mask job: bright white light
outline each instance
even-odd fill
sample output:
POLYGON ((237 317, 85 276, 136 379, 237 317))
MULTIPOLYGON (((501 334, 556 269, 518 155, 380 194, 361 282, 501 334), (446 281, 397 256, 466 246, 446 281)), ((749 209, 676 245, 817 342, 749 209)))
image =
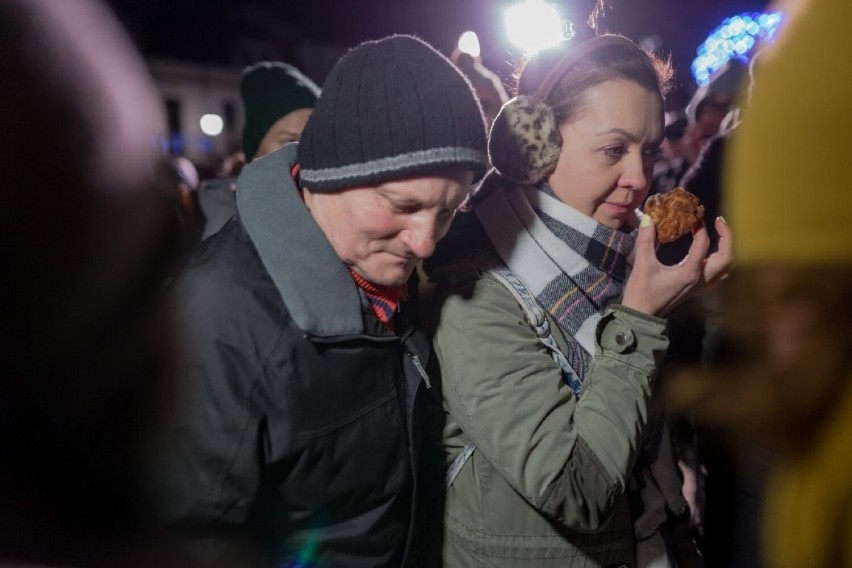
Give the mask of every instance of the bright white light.
POLYGON ((563 30, 563 19, 553 5, 547 4, 542 0, 527 0, 505 9, 505 20, 508 38, 527 53, 532 54, 544 49, 558 45, 564 39, 563 30))
POLYGON ((204 114, 200 120, 200 126, 203 133, 208 136, 218 136, 222 132, 224 124, 222 117, 216 114, 204 114))
POLYGON ((480 45, 477 34, 472 31, 467 31, 462 33, 458 41, 458 49, 462 52, 467 53, 475 58, 480 56, 480 45))

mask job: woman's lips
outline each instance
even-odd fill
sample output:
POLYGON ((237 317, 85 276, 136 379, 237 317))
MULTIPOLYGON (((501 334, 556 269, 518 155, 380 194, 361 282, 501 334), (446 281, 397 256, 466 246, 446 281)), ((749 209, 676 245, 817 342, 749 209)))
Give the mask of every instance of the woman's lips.
POLYGON ((623 204, 608 202, 604 202, 604 205, 608 207, 611 211, 617 214, 626 214, 630 209, 630 204, 623 204))

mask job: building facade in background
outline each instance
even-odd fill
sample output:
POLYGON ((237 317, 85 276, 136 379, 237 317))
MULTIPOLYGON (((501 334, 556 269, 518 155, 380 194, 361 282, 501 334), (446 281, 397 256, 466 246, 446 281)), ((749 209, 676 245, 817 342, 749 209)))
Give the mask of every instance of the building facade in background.
POLYGON ((240 150, 243 115, 239 91, 241 69, 205 64, 157 59, 148 59, 148 65, 162 100, 166 124, 162 125, 159 143, 165 154, 184 156, 191 160, 202 173, 214 173, 222 160, 231 154, 240 150), (221 121, 221 130, 216 134, 216 120, 217 116, 221 121), (202 119, 206 117, 207 134, 202 127, 202 119))

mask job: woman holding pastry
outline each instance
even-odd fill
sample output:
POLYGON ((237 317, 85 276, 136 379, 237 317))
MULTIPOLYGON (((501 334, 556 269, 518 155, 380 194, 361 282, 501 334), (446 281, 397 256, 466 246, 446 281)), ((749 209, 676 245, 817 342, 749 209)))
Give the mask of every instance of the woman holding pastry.
POLYGON ((534 94, 507 102, 494 122, 488 147, 494 168, 425 269, 438 285, 429 310, 443 407, 442 444, 448 466, 441 512, 443 531, 442 542, 434 544, 447 567, 486 566, 700 566, 700 559, 684 526, 688 517, 665 428, 653 417, 654 378, 668 346, 665 315, 681 301, 713 285, 727 273, 731 264, 731 233, 723 220, 715 220, 721 239, 719 251, 705 259, 709 241, 702 221, 692 226, 693 241, 689 254, 678 266, 662 266, 655 257, 656 229, 649 215, 637 216, 636 209, 647 195, 654 157, 663 137, 663 99, 672 69, 621 36, 605 35, 580 43, 562 57, 534 94))

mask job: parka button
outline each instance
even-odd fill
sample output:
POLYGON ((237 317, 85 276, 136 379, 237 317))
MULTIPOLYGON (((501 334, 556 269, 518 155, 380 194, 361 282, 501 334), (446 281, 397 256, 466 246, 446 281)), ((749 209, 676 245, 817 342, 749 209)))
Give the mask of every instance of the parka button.
POLYGON ((635 348, 636 342, 636 338, 632 330, 620 324, 615 324, 614 329, 610 330, 608 335, 609 339, 604 342, 604 347, 608 347, 618 353, 629 353, 635 348))
POLYGON ((618 322, 612 314, 602 319, 598 326, 596 339, 601 348, 605 350, 611 350, 616 353, 623 354, 630 353, 636 348, 637 342, 637 338, 634 332, 629 326, 618 322))

